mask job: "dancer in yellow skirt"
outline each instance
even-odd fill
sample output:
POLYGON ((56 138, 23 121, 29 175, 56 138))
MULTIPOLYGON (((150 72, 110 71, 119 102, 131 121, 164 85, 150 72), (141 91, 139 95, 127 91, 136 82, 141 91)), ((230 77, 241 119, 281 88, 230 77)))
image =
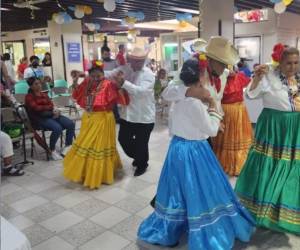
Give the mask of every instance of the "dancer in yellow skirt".
POLYGON ((232 72, 228 77, 227 83, 224 92, 222 102, 222 107, 225 115, 223 120, 225 127, 224 132, 219 132, 216 138, 212 138, 213 149, 215 153, 226 173, 232 176, 238 176, 245 161, 252 142, 252 127, 243 99, 243 89, 247 86, 250 81, 250 79, 241 72, 236 73, 232 72))
POLYGON ((64 177, 75 182, 83 182, 83 185, 92 189, 100 187, 102 183, 108 184, 112 184, 114 180, 114 173, 116 169, 121 167, 121 163, 116 146, 116 137, 114 116, 112 110, 115 104, 129 105, 129 98, 126 91, 120 88, 115 84, 104 78, 104 74, 101 62, 95 60, 92 67, 89 71, 89 76, 79 86, 77 83, 79 77, 77 73, 72 74, 74 82, 74 86, 73 97, 77 102, 85 111, 82 118, 82 122, 80 132, 72 147, 64 159, 64 177))

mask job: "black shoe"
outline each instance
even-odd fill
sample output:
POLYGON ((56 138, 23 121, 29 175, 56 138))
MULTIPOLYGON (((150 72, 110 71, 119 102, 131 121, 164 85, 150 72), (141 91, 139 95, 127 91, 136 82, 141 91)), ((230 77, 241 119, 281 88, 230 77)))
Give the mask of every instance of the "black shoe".
POLYGON ((156 196, 151 200, 150 205, 153 206, 151 207, 155 209, 155 206, 156 196))
POLYGON ((135 177, 143 175, 146 171, 147 168, 143 168, 141 169, 137 168, 134 174, 134 176, 137 176, 135 177))
POLYGON ((137 164, 135 160, 132 162, 132 166, 134 167, 137 167, 137 164))

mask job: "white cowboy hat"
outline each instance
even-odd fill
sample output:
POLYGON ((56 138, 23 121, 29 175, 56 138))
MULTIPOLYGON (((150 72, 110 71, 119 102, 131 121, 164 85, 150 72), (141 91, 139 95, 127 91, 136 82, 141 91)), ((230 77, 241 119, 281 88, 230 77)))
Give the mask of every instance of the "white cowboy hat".
POLYGON ((238 51, 229 40, 223 37, 217 36, 215 37, 211 37, 206 47, 205 48, 205 52, 206 56, 210 58, 225 64, 228 65, 234 65, 238 63, 240 59, 239 56, 238 51))
POLYGON ((133 47, 133 50, 128 52, 127 55, 129 58, 139 60, 145 60, 147 58, 149 51, 145 49, 139 47, 135 47, 134 49, 133 47))

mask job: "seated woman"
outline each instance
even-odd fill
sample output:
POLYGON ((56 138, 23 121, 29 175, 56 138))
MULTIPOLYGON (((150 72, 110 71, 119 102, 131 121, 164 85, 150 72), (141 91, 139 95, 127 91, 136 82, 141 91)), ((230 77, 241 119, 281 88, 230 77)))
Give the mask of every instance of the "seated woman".
POLYGON ((64 116, 60 114, 59 110, 54 109, 53 103, 50 99, 46 93, 42 93, 42 89, 41 82, 38 78, 34 77, 30 77, 27 82, 30 87, 28 93, 25 98, 25 105, 29 116, 32 122, 33 126, 37 129, 41 128, 47 130, 52 131, 50 138, 50 144, 51 156, 53 160, 61 160, 63 155, 64 155, 68 148, 72 143, 75 131, 75 125, 73 121, 64 116), (62 133, 64 129, 66 129, 66 133, 65 148, 62 149, 61 153, 62 154, 58 153, 55 148, 56 144, 62 133))
POLYGON ((104 78, 104 74, 101 62, 95 61, 92 67, 89 71, 89 76, 79 86, 77 83, 79 76, 79 72, 72 72, 72 76, 74 80, 73 88, 74 86, 73 97, 77 102, 85 111, 82 118, 82 124, 79 135, 73 145, 71 149, 64 159, 64 177, 75 182, 83 182, 83 185, 92 189, 100 187, 102 183, 108 184, 112 184, 114 180, 114 173, 116 169, 121 167, 121 163, 116 145, 115 119, 112 110, 116 104, 129 105, 129 98, 127 92, 111 82, 104 78))

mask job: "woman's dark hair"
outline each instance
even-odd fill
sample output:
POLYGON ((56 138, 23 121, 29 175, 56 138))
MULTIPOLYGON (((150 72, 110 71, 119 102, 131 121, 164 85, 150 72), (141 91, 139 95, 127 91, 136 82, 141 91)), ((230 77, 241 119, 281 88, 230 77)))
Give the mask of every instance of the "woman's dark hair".
POLYGON ((8 53, 4 53, 2 57, 3 61, 9 61, 10 59, 10 54, 8 53))
POLYGON ((93 66, 93 67, 88 70, 89 74, 90 74, 96 71, 101 71, 99 72, 104 73, 104 71, 102 67, 93 66))
MULTIPOLYGON (((31 77, 27 79, 26 80, 29 86, 30 87, 33 85, 36 80, 40 80, 39 79, 35 77, 31 77)), ((32 89, 30 88, 28 89, 28 93, 32 93, 32 89)))
POLYGON ((34 55, 29 58, 31 59, 29 59, 31 63, 35 60, 39 60, 39 57, 38 57, 34 55))
POLYGON ((297 48, 293 47, 285 47, 285 49, 284 49, 282 54, 281 57, 280 61, 282 61, 287 57, 290 55, 298 55, 299 57, 300 53, 299 55, 299 50, 297 48))
POLYGON ((46 56, 47 55, 51 57, 51 54, 48 52, 47 52, 43 55, 46 56))
POLYGON ((190 86, 195 84, 199 81, 200 69, 199 64, 197 59, 188 59, 188 60, 184 62, 180 75, 180 79, 183 81, 186 86, 190 86))

